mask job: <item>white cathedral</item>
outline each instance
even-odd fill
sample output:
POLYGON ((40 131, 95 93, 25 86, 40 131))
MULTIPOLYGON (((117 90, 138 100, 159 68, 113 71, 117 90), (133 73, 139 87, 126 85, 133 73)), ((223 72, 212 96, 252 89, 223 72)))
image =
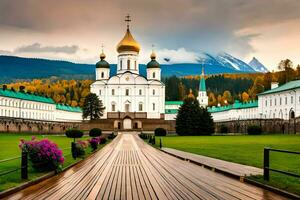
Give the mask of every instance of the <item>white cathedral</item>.
MULTIPOLYGON (((102 118, 106 119, 109 118, 115 119, 117 118, 122 119, 128 116, 131 118, 150 119, 164 119, 165 107, 165 86, 161 81, 161 72, 160 65, 156 60, 156 56, 154 52, 150 55, 151 60, 147 65, 147 78, 139 74, 139 57, 140 45, 136 42, 131 33, 129 28, 129 24, 127 24, 127 29, 123 38, 117 46, 118 57, 117 66, 117 74, 113 76, 110 76, 110 65, 105 59, 106 55, 102 52, 100 55, 100 60, 96 65, 96 81, 91 86, 91 92, 97 94, 105 107, 104 115, 102 118)), ((131 122, 129 118, 127 123, 125 120, 123 123, 124 128, 131 128, 131 122)), ((130 21, 128 16, 126 22, 130 21)))

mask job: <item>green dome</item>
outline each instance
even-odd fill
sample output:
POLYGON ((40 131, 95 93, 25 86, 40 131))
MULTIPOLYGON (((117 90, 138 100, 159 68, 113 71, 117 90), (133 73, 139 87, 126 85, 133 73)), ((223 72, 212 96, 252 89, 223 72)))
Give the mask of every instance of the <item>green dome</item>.
POLYGON ((101 61, 100 59, 100 61, 96 63, 96 68, 110 68, 110 66, 108 62, 102 59, 101 61))
POLYGON ((160 64, 155 60, 151 60, 147 65, 147 68, 160 68, 160 64))

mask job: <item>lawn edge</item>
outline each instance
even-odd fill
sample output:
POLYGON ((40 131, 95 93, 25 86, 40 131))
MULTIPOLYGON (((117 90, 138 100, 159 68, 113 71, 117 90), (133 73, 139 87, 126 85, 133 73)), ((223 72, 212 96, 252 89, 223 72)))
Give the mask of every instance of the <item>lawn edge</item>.
POLYGON ((153 145, 149 145, 163 152, 172 156, 189 162, 195 164, 199 166, 203 166, 208 169, 212 170, 212 168, 215 172, 220 173, 229 177, 240 180, 241 182, 245 182, 249 184, 257 186, 268 190, 273 192, 284 196, 288 198, 299 199, 300 199, 300 196, 294 193, 289 192, 285 190, 280 189, 276 187, 258 182, 243 176, 239 176, 222 170, 215 168, 212 167, 193 160, 187 159, 183 157, 173 154, 157 147, 154 147, 153 145))
POLYGON ((82 162, 86 159, 88 158, 97 152, 103 149, 109 142, 108 142, 101 148, 92 153, 85 158, 78 161, 64 168, 61 172, 57 173, 55 173, 55 171, 48 172, 48 173, 37 178, 33 180, 29 181, 26 182, 15 187, 13 187, 9 189, 5 190, 1 192, 0 193, 0 199, 1 199, 19 191, 20 191, 26 188, 39 183, 49 178, 54 177, 54 176, 66 171, 67 170, 76 165, 82 162))
POLYGON ((300 199, 300 196, 294 193, 289 192, 285 190, 275 187, 272 186, 267 184, 264 184, 260 182, 253 180, 248 177, 245 177, 244 181, 247 183, 263 188, 276 193, 279 194, 280 194, 286 197, 294 199, 300 199))

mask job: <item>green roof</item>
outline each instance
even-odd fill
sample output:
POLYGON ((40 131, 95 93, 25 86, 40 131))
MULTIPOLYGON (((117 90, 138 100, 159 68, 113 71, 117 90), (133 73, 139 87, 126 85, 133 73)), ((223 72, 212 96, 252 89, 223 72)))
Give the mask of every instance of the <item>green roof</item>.
POLYGON ((183 101, 165 101, 165 105, 182 105, 183 103, 183 101))
POLYGON ((6 89, 7 90, 0 89, 0 96, 2 96, 12 98, 25 100, 39 102, 51 104, 55 104, 55 101, 54 103, 53 99, 46 97, 33 94, 29 94, 24 92, 18 92, 6 89))
POLYGON ((177 114, 178 110, 176 109, 165 109, 165 114, 177 114))
POLYGON ((202 91, 206 92, 206 87, 204 75, 203 77, 202 75, 200 79, 199 90, 202 91))
POLYGON ((60 104, 56 104, 56 109, 59 110, 67 111, 72 112, 82 112, 81 108, 79 107, 74 107, 66 105, 60 104))
POLYGON ((258 102, 256 101, 252 101, 244 103, 237 101, 235 101, 235 103, 231 105, 224 106, 218 107, 210 107, 209 106, 208 111, 212 113, 215 112, 220 112, 229 110, 234 109, 240 109, 251 108, 258 107, 258 102))
POLYGON ((264 95, 274 93, 290 90, 298 88, 300 88, 300 80, 295 80, 297 81, 291 81, 283 85, 278 87, 264 92, 257 95, 264 95))

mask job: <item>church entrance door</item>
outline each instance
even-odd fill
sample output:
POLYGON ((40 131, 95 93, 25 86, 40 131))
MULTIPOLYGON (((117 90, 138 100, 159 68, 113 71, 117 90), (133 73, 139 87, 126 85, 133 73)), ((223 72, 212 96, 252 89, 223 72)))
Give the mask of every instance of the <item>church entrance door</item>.
POLYGON ((127 118, 123 120, 123 128, 126 129, 132 129, 132 120, 128 118, 127 118))

